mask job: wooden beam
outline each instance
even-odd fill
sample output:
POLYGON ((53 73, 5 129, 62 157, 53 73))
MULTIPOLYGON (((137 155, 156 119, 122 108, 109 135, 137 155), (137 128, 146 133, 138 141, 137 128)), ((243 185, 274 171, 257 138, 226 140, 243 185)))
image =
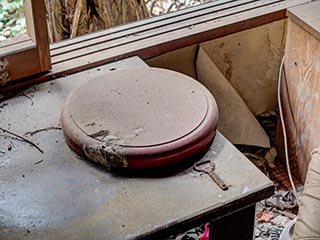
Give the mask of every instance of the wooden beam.
POLYGON ((37 50, 35 46, 19 51, 12 52, 4 57, 0 57, 0 86, 12 80, 22 78, 26 76, 34 75, 39 72, 39 59, 37 55, 37 50))
POLYGON ((29 38, 28 40, 18 41, 12 41, 18 39, 13 38, 13 40, 9 42, 11 43, 5 46, 1 47, 0 48, 0 58, 10 54, 14 54, 18 52, 23 52, 21 51, 27 50, 31 48, 36 48, 36 46, 34 42, 29 38))
POLYGON ((33 26, 35 37, 34 41, 35 41, 37 47, 38 55, 39 59, 40 59, 39 63, 39 67, 41 72, 48 71, 51 67, 51 61, 49 43, 48 33, 46 21, 46 9, 44 0, 32 0, 32 10, 33 20, 34 26, 33 26))

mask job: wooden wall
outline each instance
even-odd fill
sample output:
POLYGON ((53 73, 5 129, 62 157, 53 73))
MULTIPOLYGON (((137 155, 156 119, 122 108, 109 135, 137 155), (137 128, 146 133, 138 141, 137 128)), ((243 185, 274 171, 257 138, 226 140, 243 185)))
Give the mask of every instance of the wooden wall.
MULTIPOLYGON (((309 30, 307 26, 298 21, 296 17, 289 13, 288 27, 285 54, 284 75, 282 83, 282 96, 286 126, 288 137, 289 151, 290 159, 294 168, 295 174, 304 182, 306 175, 308 164, 310 160, 310 154, 312 150, 320 146, 320 54, 320 39, 314 32, 309 30)), ((309 10, 304 7, 293 10, 298 10, 310 17, 314 10, 309 10)), ((315 6, 309 6, 314 9, 319 8, 315 11, 320 11, 320 5, 317 1, 315 6)), ((318 14, 313 15, 318 17, 318 14)))

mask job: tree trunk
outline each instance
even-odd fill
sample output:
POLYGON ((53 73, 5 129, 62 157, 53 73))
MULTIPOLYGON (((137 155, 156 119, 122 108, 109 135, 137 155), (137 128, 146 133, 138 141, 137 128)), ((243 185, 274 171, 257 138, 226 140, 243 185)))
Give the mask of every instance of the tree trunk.
POLYGON ((50 41, 54 42, 100 30, 127 23, 148 17, 149 13, 146 7, 144 0, 46 0, 48 25, 50 41))

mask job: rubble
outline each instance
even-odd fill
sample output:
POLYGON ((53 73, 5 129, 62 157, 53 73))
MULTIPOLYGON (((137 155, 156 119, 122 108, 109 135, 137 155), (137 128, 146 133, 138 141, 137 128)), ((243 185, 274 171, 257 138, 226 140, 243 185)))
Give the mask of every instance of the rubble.
MULTIPOLYGON (((262 201, 257 204, 257 210, 258 214, 262 215, 264 221, 261 221, 261 217, 257 219, 255 230, 255 240, 278 240, 284 228, 290 223, 292 219, 296 217, 298 209, 298 205, 297 201, 290 190, 279 189, 281 190, 276 190, 274 195, 266 200, 262 201), (269 218, 265 216, 273 216, 269 218)), ((302 185, 297 189, 299 197, 303 190, 302 185)))

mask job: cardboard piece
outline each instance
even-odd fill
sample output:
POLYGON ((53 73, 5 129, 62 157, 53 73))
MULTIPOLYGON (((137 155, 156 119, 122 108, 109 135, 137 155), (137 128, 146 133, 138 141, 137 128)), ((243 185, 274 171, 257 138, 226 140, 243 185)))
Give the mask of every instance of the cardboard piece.
POLYGON ((167 53, 161 55, 157 57, 147 60, 146 62, 149 66, 153 67, 157 67, 164 68, 176 71, 187 75, 191 77, 196 79, 197 77, 196 75, 195 62, 197 51, 198 45, 195 45, 183 48, 167 53))
POLYGON ((218 104, 219 112, 218 130, 234 144, 239 144, 256 146, 268 148, 270 147, 270 141, 267 135, 243 100, 229 82, 223 75, 202 47, 200 47, 196 63, 198 79, 203 85, 207 87, 214 96, 218 104))
POLYGON ((207 42, 201 44, 202 47, 218 68, 235 89, 255 116, 260 114, 277 108, 277 83, 279 67, 284 46, 285 20, 281 20, 276 22, 233 34, 207 42))

